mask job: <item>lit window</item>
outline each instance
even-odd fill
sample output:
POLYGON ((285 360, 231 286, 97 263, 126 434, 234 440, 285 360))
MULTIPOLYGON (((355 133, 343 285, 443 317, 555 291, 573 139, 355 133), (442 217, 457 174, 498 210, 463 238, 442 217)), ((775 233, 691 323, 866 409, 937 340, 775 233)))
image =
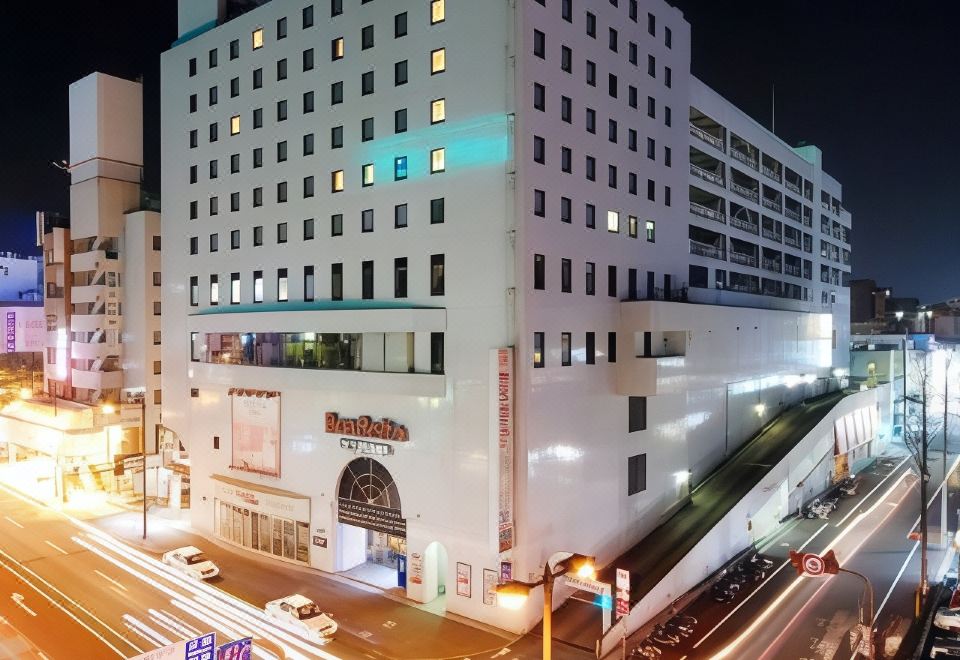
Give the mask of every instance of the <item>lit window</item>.
POLYGON ((445 99, 438 99, 431 102, 431 123, 434 124, 446 121, 445 120, 445 99))
POLYGON ((344 57, 344 41, 342 37, 340 37, 333 40, 331 44, 331 55, 333 60, 337 60, 344 57))
POLYGON ((240 283, 240 273, 231 273, 231 291, 230 300, 231 304, 239 304, 241 288, 240 283))
POLYGON ((339 170, 332 172, 331 178, 332 186, 332 192, 339 192, 343 191, 344 187, 344 175, 343 170, 339 170))
POLYGON ((439 148, 431 151, 430 155, 431 169, 431 173, 437 173, 445 171, 445 148, 439 148))
POLYGON ((365 187, 374 185, 374 166, 371 162, 371 164, 366 164, 362 166, 362 185, 365 187))
MULTIPOLYGON (((254 271, 253 280, 254 295, 253 302, 256 303, 263 302, 263 278, 262 271, 254 271)), ((239 286, 239 282, 237 282, 237 286, 239 286)))
POLYGON ((231 135, 237 135, 240 131, 240 115, 235 115, 231 117, 230 124, 230 129, 231 135))
POLYGON ((395 176, 395 180, 403 180, 407 178, 408 169, 407 168, 407 156, 402 156, 400 157, 396 157, 394 161, 395 176))
POLYGON ((286 268, 278 269, 277 292, 277 301, 284 302, 288 300, 288 273, 286 268))
POLYGON ((263 31, 262 27, 257 29, 252 32, 252 48, 255 50, 261 48, 264 44, 263 31))
POLYGON ((210 286, 210 305, 219 305, 219 283, 217 275, 211 275, 210 286))
POLYGON ((445 47, 431 51, 431 75, 445 71, 445 47))
POLYGON ((655 222, 648 220, 646 223, 646 240, 649 242, 655 242, 655 222))
POLYGON ((638 238, 638 221, 637 217, 633 216, 628 216, 628 233, 631 238, 638 238))
POLYGON ((445 20, 445 0, 431 0, 431 24, 435 24, 445 20))
POLYGON ((620 216, 619 212, 615 211, 608 211, 608 232, 619 233, 619 224, 620 216))

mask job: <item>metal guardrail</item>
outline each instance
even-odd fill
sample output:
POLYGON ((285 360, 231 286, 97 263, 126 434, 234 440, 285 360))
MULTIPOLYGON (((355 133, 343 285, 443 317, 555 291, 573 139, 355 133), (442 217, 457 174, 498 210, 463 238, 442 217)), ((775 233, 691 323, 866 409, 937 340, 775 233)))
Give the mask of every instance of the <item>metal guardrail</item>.
POLYGON ((701 128, 692 124, 689 125, 691 134, 706 142, 712 146, 722 151, 724 150, 724 141, 701 128))

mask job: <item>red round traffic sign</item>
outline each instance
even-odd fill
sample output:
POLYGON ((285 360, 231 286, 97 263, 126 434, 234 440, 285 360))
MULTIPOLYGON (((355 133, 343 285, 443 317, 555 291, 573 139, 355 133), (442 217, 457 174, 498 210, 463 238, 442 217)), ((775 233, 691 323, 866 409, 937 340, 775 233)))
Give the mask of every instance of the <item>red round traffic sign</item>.
POLYGON ((823 575, 825 570, 825 564, 822 558, 816 554, 806 553, 802 559, 802 565, 804 572, 810 575, 815 576, 823 575))

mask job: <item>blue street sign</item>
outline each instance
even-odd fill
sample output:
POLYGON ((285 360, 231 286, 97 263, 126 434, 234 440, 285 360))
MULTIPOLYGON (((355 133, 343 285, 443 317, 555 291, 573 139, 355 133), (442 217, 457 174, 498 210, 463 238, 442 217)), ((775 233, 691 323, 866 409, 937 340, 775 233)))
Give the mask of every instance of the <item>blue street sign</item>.
POLYGON ((212 632, 190 640, 187 640, 185 646, 185 660, 214 660, 214 653, 216 649, 216 633, 212 632))

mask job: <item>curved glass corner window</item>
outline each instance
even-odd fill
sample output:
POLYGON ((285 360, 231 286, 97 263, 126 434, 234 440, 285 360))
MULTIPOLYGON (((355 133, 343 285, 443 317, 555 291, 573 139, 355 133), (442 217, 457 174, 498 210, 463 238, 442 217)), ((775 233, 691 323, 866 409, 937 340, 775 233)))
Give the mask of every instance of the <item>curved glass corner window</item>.
POLYGON ((258 333, 204 333, 197 339, 191 338, 191 358, 197 361, 214 364, 284 368, 402 373, 414 373, 414 332, 388 333, 326 333, 312 332, 290 333, 258 333))

